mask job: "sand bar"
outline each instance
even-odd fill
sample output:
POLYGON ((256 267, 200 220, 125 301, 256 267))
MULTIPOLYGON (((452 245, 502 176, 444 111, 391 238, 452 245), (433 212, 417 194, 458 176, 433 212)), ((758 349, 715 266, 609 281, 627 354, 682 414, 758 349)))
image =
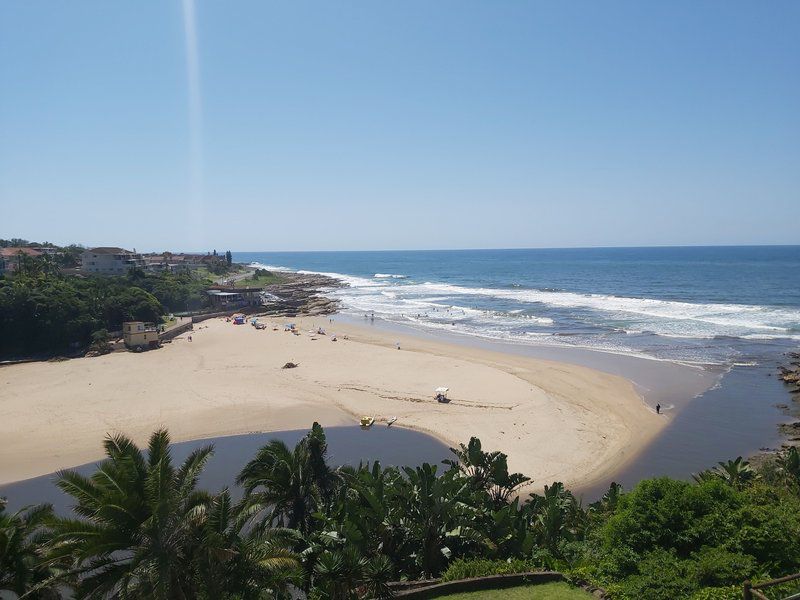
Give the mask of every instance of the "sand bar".
POLYGON ((284 320, 265 320, 280 329, 257 330, 249 325, 238 326, 216 319, 197 324, 190 343, 184 334, 160 349, 139 354, 125 352, 90 358, 0 367, 0 484, 21 480, 102 458, 101 441, 108 432, 124 432, 142 444, 156 427, 167 426, 176 441, 255 432, 308 428, 315 419, 326 426, 355 424, 359 415, 373 415, 379 422, 396 415, 396 425, 425 431, 452 445, 478 435, 486 448, 507 452, 511 468, 534 478, 537 487, 558 480, 574 486, 601 478, 638 453, 669 421, 646 407, 628 379, 584 367, 452 344, 311 317, 294 320, 302 335, 283 332, 284 320), (449 386, 451 402, 443 405, 433 401, 434 388, 449 386), (281 369, 288 360, 300 364, 297 369, 281 369), (320 325, 329 335, 310 335, 320 325))

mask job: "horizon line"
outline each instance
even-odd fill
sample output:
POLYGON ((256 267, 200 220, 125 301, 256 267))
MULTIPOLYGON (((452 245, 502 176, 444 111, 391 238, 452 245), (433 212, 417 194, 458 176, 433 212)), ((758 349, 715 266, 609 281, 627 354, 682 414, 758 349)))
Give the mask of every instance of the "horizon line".
POLYGON ((450 252, 473 251, 504 251, 527 250, 591 250, 616 249, 699 248, 761 248, 800 247, 800 243, 785 244, 781 243, 773 244, 680 244, 613 246, 600 245, 596 246, 530 246, 508 247, 475 247, 453 248, 429 248, 405 249, 401 248, 389 249, 347 249, 327 250, 323 249, 301 250, 229 250, 233 253, 298 253, 351 252, 450 252))

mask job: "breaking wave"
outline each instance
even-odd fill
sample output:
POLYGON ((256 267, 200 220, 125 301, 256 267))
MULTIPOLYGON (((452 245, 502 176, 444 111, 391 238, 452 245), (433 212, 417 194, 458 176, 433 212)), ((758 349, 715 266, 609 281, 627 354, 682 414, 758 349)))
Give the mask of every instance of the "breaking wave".
MULTIPOLYGON (((573 292, 555 289, 537 289, 521 287, 475 287, 430 281, 418 282, 405 275, 376 272, 372 277, 360 277, 333 272, 297 271, 327 275, 348 285, 328 292, 340 300, 344 312, 354 315, 370 315, 424 329, 452 331, 486 338, 527 343, 582 346, 608 351, 706 361, 715 350, 715 344, 726 345, 726 340, 745 340, 759 343, 777 339, 800 340, 800 309, 769 306, 722 303, 696 303, 683 301, 573 292)), ((272 270, 289 270, 281 267, 261 265, 272 270)))

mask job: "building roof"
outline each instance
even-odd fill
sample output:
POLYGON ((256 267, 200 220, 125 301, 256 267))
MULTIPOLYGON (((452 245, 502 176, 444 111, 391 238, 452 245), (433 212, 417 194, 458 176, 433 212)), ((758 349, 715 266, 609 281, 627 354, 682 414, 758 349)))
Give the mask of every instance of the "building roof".
POLYGON ((16 256, 19 254, 23 254, 34 257, 39 256, 43 253, 36 249, 28 247, 8 247, 6 248, 0 248, 0 255, 7 258, 16 256))
POLYGON ((87 249, 86 251, 96 254, 134 254, 130 251, 122 248, 116 247, 96 247, 87 249))

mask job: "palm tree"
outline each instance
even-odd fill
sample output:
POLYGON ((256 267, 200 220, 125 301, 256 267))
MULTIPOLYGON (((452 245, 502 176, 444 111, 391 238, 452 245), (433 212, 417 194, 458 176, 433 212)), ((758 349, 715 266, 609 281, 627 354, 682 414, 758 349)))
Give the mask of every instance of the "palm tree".
POLYGON ((551 486, 544 486, 544 495, 531 494, 531 500, 528 506, 533 515, 532 526, 540 544, 545 547, 555 556, 559 556, 558 545, 563 540, 569 541, 579 538, 585 525, 585 514, 572 493, 565 489, 561 482, 556 482, 551 486))
POLYGON ((147 597, 160 599, 187 598, 197 596, 192 574, 191 563, 197 551, 196 528, 199 517, 207 511, 212 499, 208 494, 196 489, 197 479, 212 453, 211 446, 196 449, 177 470, 172 463, 167 430, 159 430, 152 434, 146 456, 130 439, 122 435, 109 436, 103 446, 108 457, 90 478, 68 470, 60 473, 57 486, 77 501, 73 511, 80 517, 54 519, 54 531, 49 557, 52 562, 71 561, 66 581, 73 586, 76 597, 147 597))
POLYGON ((518 497, 511 502, 498 509, 485 510, 483 519, 479 527, 485 538, 486 546, 483 554, 496 559, 508 559, 521 556, 529 556, 535 544, 535 537, 529 525, 527 510, 521 506, 518 497))
POLYGON ((327 551, 320 555, 314 568, 314 588, 321 598, 328 600, 356 600, 361 597, 376 598, 391 598, 391 590, 387 584, 393 572, 391 562, 386 556, 379 555, 368 558, 360 554, 355 547, 350 546, 342 550, 327 551))
POLYGON ((723 462, 719 462, 715 469, 724 481, 733 487, 740 489, 755 478, 756 474, 750 465, 748 461, 744 461, 740 455, 734 460, 730 460, 723 462))
POLYGON ((319 423, 314 423, 311 432, 298 443, 292 451, 281 440, 273 440, 259 450, 255 458, 245 465, 236 482, 245 489, 245 511, 252 519, 257 520, 260 528, 278 525, 298 530, 306 535, 312 528, 312 514, 329 501, 338 477, 326 464, 327 446, 324 433, 319 423))
POLYGON ((590 511, 594 514, 606 515, 612 513, 616 508, 623 493, 623 486, 615 482, 612 482, 609 487, 608 491, 597 501, 593 503, 589 506, 590 511))
POLYGON ((51 574, 45 565, 40 561, 43 544, 47 538, 47 523, 52 514, 52 507, 48 504, 26 507, 12 514, 5 513, 6 500, 0 497, 0 592, 6 591, 35 600, 39 599, 58 598, 58 593, 52 588, 42 584, 48 580, 51 574))
POLYGON ((362 552, 369 555, 381 552, 390 556, 396 556, 406 537, 405 530, 400 523, 400 514, 390 494, 397 481, 402 478, 400 471, 393 467, 383 469, 377 460, 373 465, 361 465, 357 468, 342 467, 339 472, 345 485, 340 486, 338 497, 327 514, 326 529, 340 531, 352 542, 357 543, 362 552))
POLYGON ((751 464, 740 456, 734 460, 730 460, 723 462, 719 462, 717 466, 712 469, 703 471, 692 476, 695 481, 699 483, 706 481, 718 479, 737 489, 742 489, 749 483, 755 479, 757 475, 750 465, 751 464))
POLYGON ((509 473, 507 462, 507 455, 499 451, 485 452, 479 439, 475 437, 471 437, 468 445, 460 444, 458 448, 450 448, 451 452, 456 456, 458 460, 445 460, 443 463, 460 472, 471 480, 475 489, 486 491, 489 495, 494 507, 499 508, 507 504, 511 496, 524 485, 532 480, 520 473, 509 473))
POLYGON ((405 529, 405 555, 415 556, 417 569, 424 575, 438 575, 449 558, 454 554, 453 548, 460 550, 472 546, 485 545, 485 538, 477 529, 479 518, 471 482, 452 469, 437 477, 437 467, 425 463, 419 468, 404 467, 406 478, 397 480, 391 490, 391 501, 395 504, 400 526, 405 529))
POLYGON ((199 512, 196 545, 192 567, 206 597, 211 598, 235 598, 239 600, 259 599, 266 590, 278 593, 286 588, 287 582, 301 583, 299 556, 289 548, 298 540, 297 532, 277 528, 261 531, 254 531, 248 536, 242 534, 243 519, 234 505, 227 488, 213 498, 204 511, 199 512))

